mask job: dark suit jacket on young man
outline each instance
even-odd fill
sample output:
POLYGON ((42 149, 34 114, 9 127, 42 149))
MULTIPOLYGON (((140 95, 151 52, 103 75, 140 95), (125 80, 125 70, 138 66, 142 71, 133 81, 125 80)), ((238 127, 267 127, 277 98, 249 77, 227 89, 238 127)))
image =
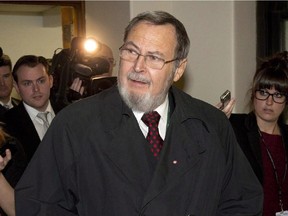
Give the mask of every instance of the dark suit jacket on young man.
POLYGON ((219 110, 184 93, 172 87, 171 94, 175 102, 175 109, 171 111, 169 124, 158 164, 155 170, 151 168, 147 148, 147 142, 140 129, 132 110, 125 105, 115 87, 88 98, 75 103, 66 108, 64 112, 60 112, 54 119, 37 151, 16 187, 16 216, 37 215, 70 216, 74 215, 85 216, 97 215, 106 216, 187 216, 261 215, 262 207, 262 188, 249 164, 236 141, 233 131, 226 116, 219 110))
POLYGON ((14 107, 5 113, 4 118, 3 116, 3 121, 5 124, 5 128, 8 133, 12 136, 16 138, 22 145, 26 155, 28 163, 30 161, 34 153, 38 147, 41 141, 36 129, 29 115, 24 106, 23 102, 20 102, 18 106, 14 107))

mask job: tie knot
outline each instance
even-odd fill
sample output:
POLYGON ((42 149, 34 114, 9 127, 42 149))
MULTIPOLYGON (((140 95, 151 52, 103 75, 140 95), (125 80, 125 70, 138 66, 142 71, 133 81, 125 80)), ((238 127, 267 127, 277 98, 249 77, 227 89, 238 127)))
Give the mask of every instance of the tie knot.
POLYGON ((47 119, 48 112, 40 112, 37 114, 37 118, 38 117, 44 121, 46 123, 48 123, 48 117, 47 119))
POLYGON ((141 118, 144 123, 149 127, 154 126, 158 127, 159 119, 160 121, 160 116, 158 112, 156 111, 151 111, 153 112, 146 113, 141 117, 143 118, 141 118))

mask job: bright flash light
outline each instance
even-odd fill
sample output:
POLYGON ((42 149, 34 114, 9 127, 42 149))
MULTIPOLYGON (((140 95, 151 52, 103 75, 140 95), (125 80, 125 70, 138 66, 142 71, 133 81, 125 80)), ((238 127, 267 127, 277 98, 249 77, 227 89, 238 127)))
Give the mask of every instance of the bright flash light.
POLYGON ((95 40, 90 38, 91 39, 86 39, 84 43, 84 49, 87 51, 85 52, 91 53, 95 52, 99 47, 99 43, 95 40))

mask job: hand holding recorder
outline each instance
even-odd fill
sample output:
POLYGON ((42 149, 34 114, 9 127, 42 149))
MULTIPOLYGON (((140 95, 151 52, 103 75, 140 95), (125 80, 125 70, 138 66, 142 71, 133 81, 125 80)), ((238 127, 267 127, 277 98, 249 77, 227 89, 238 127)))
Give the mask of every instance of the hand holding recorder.
POLYGON ((236 102, 234 98, 231 98, 231 92, 228 90, 226 90, 220 97, 220 102, 215 106, 224 112, 227 117, 228 118, 229 118, 234 108, 235 104, 235 102, 236 102))

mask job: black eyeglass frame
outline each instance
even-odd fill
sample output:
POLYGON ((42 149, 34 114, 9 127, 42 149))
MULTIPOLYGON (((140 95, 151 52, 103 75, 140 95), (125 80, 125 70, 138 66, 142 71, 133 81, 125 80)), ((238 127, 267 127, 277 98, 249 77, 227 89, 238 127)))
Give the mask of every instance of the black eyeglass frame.
POLYGON ((267 100, 271 95, 272 97, 272 99, 275 103, 282 104, 286 102, 287 102, 287 94, 279 92, 272 93, 272 94, 267 91, 259 89, 260 90, 255 90, 255 92, 254 97, 258 100, 264 101, 267 100), (283 102, 279 102, 275 101, 275 98, 273 98, 277 95, 279 95, 279 94, 285 97, 284 101, 283 102), (256 93, 258 92, 264 92, 268 95, 267 96, 264 100, 264 98, 257 98, 256 93))

